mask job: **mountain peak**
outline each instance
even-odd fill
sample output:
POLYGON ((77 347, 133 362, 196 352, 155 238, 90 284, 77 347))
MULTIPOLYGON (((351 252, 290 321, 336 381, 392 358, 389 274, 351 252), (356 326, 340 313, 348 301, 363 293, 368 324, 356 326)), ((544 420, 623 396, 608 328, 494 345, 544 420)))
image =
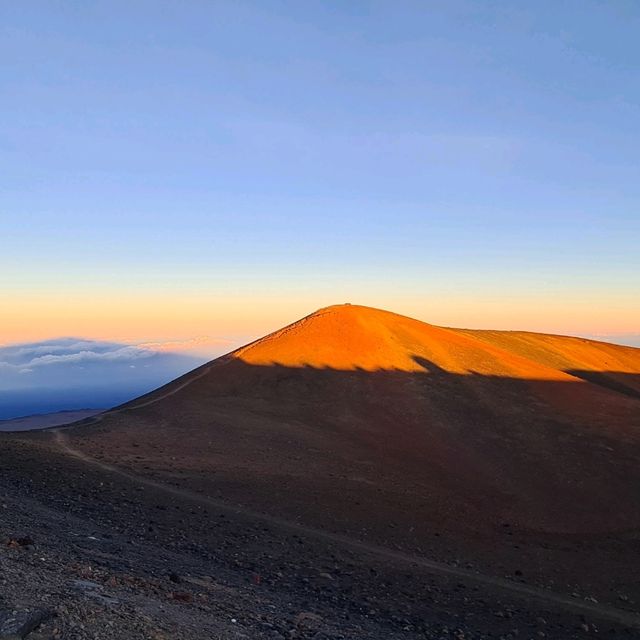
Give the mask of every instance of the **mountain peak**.
POLYGON ((348 370, 362 369, 366 370, 395 369, 410 371, 422 369, 412 357, 410 347, 397 335, 398 329, 409 333, 445 330, 383 310, 359 305, 341 304, 322 308, 303 318, 261 339, 236 351, 232 355, 250 364, 259 365, 279 364, 290 367, 309 367, 348 370))
POLYGON ((323 308, 257 341, 239 349, 231 355, 248 364, 266 366, 277 364, 288 367, 311 367, 323 369, 376 371, 389 370, 410 372, 425 371, 425 363, 429 362, 435 368, 458 374, 476 373, 517 377, 556 378, 568 375, 476 338, 467 332, 440 327, 388 311, 359 305, 341 304, 323 308))

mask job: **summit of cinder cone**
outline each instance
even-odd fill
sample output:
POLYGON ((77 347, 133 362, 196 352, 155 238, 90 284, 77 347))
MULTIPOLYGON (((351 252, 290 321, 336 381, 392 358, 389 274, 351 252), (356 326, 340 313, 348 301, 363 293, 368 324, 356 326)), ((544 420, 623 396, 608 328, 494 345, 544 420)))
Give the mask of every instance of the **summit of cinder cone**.
POLYGON ((232 355, 248 364, 324 368, 340 370, 376 370, 425 371, 425 362, 449 372, 464 374, 473 372, 488 375, 507 375, 513 377, 552 379, 566 379, 568 374, 491 343, 459 330, 441 327, 387 311, 359 305, 343 304, 322 308, 296 322, 236 351, 232 355))

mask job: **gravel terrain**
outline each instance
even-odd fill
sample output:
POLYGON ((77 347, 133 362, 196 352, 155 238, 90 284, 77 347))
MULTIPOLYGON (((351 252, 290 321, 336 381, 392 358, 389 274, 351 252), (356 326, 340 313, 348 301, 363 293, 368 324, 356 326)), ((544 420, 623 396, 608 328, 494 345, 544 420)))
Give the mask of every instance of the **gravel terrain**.
POLYGON ((0 639, 253 639, 292 640, 507 639, 640 637, 640 351, 576 338, 517 332, 473 332, 438 327, 375 309, 344 305, 326 308, 193 371, 147 395, 81 422, 40 432, 0 433, 0 639))
MULTIPOLYGON (((219 510, 197 499, 179 498, 174 493, 97 467, 60 452, 51 433, 36 440, 3 435, 0 444, 0 638, 54 639, 170 639, 250 638, 334 640, 364 638, 394 639, 407 638, 541 638, 640 637, 633 598, 623 595, 616 608, 602 605, 589 596, 574 594, 576 608, 458 576, 444 576, 409 563, 395 561, 347 545, 297 533, 230 507, 219 510)), ((467 566, 466 560, 456 559, 450 566, 467 566)), ((514 584, 526 584, 521 576, 512 576, 514 584)))
POLYGON ((88 418, 100 413, 101 410, 95 409, 83 409, 79 410, 62 411, 53 413, 32 415, 4 420, 0 420, 0 431, 12 432, 17 431, 24 431, 47 428, 70 423, 88 418))

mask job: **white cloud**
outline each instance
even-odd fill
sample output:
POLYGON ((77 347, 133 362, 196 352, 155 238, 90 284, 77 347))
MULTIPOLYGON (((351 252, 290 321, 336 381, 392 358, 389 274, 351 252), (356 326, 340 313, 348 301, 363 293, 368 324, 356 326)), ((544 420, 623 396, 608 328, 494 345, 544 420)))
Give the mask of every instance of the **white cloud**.
POLYGON ((17 349, 13 354, 18 357, 25 356, 36 356, 42 354, 49 354, 62 353, 66 351, 72 351, 87 350, 95 347, 96 343, 89 341, 85 341, 69 342, 61 341, 62 343, 41 344, 24 346, 17 349))
POLYGON ((175 340, 141 343, 135 346, 144 349, 150 349, 154 351, 158 351, 165 352, 169 351, 174 352, 180 352, 201 349, 214 346, 219 346, 231 344, 231 341, 225 338, 206 336, 200 336, 186 340, 175 340))
POLYGON ((170 340, 128 344, 89 340, 78 338, 66 338, 52 339, 37 343, 0 346, 0 376, 5 382, 13 376, 41 371, 58 366, 63 367, 67 366, 77 370, 87 366, 100 363, 129 365, 130 368, 142 367, 149 368, 154 365, 143 363, 156 356, 160 356, 181 358, 189 355, 198 358, 208 358, 223 350, 223 346, 230 343, 228 339, 206 336, 185 340, 170 340))
POLYGON ((121 347, 111 351, 99 352, 88 350, 83 350, 76 353, 58 355, 50 354, 39 356, 31 360, 28 364, 29 367, 35 367, 61 363, 74 363, 87 362, 110 361, 129 361, 152 357, 156 353, 147 349, 143 349, 133 346, 121 347))

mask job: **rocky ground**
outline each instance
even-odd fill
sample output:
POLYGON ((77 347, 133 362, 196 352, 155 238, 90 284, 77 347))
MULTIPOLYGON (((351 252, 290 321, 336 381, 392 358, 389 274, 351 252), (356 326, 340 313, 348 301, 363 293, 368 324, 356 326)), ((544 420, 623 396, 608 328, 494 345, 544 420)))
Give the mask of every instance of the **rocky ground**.
MULTIPOLYGON (((0 438, 0 638, 92 640, 105 639, 311 639, 316 640, 446 638, 543 638, 640 637, 640 620, 634 615, 635 603, 622 593, 616 606, 604 606, 584 594, 574 594, 575 604, 510 590, 468 576, 443 575, 420 566, 286 528, 234 509, 223 509, 115 474, 64 454, 55 448, 53 438, 36 441, 7 436, 0 438)), ((526 585, 524 576, 513 575, 512 583, 526 585)), ((450 560, 453 566, 467 563, 463 558, 450 560)))
POLYGON ((38 414, 9 419, 0 420, 0 432, 4 431, 8 432, 25 431, 48 428, 66 424, 88 418, 100 413, 100 409, 81 409, 79 410, 71 410, 52 413, 38 414))

